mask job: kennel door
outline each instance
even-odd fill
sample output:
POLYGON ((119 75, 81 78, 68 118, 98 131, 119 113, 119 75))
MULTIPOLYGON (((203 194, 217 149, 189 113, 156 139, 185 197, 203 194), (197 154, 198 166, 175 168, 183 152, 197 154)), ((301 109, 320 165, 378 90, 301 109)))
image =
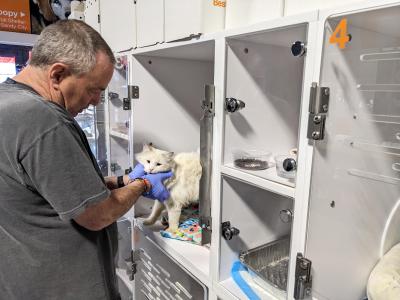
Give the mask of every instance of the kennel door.
MULTIPOLYGON (((312 298, 317 299, 337 299, 346 300, 365 299, 368 277, 372 269, 382 255, 400 240, 400 213, 397 208, 400 192, 400 32, 400 6, 385 8, 378 8, 328 17, 324 25, 324 41, 320 79, 320 95, 330 96, 327 108, 321 100, 320 112, 326 117, 324 136, 322 140, 313 140, 313 132, 309 132, 310 141, 314 143, 314 152, 311 183, 308 224, 305 257, 312 261, 312 298)), ((318 115, 318 108, 314 108, 314 112, 318 115)), ((312 117, 309 123, 315 121, 312 117)), ((319 137, 314 133, 314 139, 319 137)))
POLYGON ((134 257, 136 273, 134 277, 135 283, 135 300, 158 299, 162 299, 179 300, 183 299, 204 300, 208 299, 207 292, 207 288, 202 284, 187 271, 181 267, 150 239, 146 236, 142 230, 135 226, 134 229, 134 257))
POLYGON ((108 108, 109 114, 108 118, 109 128, 110 152, 110 167, 111 175, 118 176, 129 173, 131 165, 130 156, 130 121, 131 114, 130 99, 128 91, 128 81, 129 67, 128 58, 126 55, 116 56, 117 61, 112 78, 108 87, 108 108))

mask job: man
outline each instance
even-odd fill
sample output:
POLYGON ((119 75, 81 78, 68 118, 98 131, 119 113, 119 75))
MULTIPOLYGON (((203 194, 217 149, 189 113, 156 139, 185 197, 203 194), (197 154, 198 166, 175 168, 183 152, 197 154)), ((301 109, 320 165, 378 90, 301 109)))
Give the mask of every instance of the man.
POLYGON ((115 221, 127 212, 142 193, 153 199, 165 200, 169 195, 162 183, 171 173, 145 174, 141 165, 137 166, 129 176, 103 179, 83 132, 73 118, 86 107, 99 104, 101 93, 107 86, 112 76, 115 59, 111 50, 98 33, 81 21, 61 21, 44 29, 33 48, 29 65, 16 76, 0 85, 0 283, 0 299, 31 299, 85 299, 119 299, 114 263, 117 241, 115 221))

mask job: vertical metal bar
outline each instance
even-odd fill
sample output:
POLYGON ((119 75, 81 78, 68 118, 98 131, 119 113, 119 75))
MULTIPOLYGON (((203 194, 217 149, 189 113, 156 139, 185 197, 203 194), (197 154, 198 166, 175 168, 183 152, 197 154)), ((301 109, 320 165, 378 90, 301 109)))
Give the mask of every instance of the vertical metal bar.
POLYGON ((214 102, 215 96, 214 85, 205 85, 205 98, 202 102, 203 115, 200 122, 200 156, 202 168, 202 176, 200 182, 200 189, 199 193, 200 203, 200 224, 202 228, 202 244, 206 244, 211 242, 211 185, 212 163, 213 135, 214 102))

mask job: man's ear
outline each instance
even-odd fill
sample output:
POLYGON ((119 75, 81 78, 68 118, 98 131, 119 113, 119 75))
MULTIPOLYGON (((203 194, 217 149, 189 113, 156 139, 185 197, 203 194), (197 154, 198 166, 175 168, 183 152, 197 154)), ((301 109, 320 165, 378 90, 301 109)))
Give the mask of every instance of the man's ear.
POLYGON ((70 75, 70 72, 68 66, 62 63, 55 63, 49 67, 49 71, 48 73, 50 81, 52 84, 54 88, 58 88, 58 86, 62 81, 64 79, 70 75))

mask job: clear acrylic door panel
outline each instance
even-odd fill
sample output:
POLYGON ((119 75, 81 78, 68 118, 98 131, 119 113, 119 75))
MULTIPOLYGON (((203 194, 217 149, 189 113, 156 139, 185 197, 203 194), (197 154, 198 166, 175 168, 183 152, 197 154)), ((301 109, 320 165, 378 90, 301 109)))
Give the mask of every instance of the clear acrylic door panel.
POLYGON ((113 175, 123 175, 129 168, 131 164, 129 160, 130 147, 129 142, 129 130, 131 110, 124 107, 124 103, 128 98, 128 63, 127 56, 118 56, 113 76, 108 87, 109 126, 110 144, 110 170, 113 175))
POLYGON ((76 120, 82 129, 86 136, 91 150, 96 158, 99 167, 104 177, 108 175, 107 160, 106 138, 105 133, 105 124, 104 119, 105 115, 104 106, 104 95, 102 95, 102 98, 99 104, 95 107, 91 106, 84 110, 75 117, 76 120))
POLYGON ((315 142, 309 212, 307 239, 305 256, 312 261, 313 280, 312 285, 312 296, 316 299, 349 300, 364 299, 366 295, 366 287, 369 274, 381 256, 400 240, 400 213, 397 209, 400 192, 400 55, 400 7, 390 7, 331 17, 326 20, 320 82, 321 86, 330 88, 329 110, 327 116, 324 139, 315 142), (343 41, 343 50, 336 41, 343 41), (350 41, 346 42, 347 34, 351 35, 350 41))
POLYGON ((134 245, 137 255, 136 254, 137 271, 134 278, 135 284, 135 300, 157 299, 178 300, 185 300, 189 299, 196 300, 207 300, 207 288, 184 269, 180 267, 177 263, 166 254, 149 238, 136 226, 134 228, 134 245))

